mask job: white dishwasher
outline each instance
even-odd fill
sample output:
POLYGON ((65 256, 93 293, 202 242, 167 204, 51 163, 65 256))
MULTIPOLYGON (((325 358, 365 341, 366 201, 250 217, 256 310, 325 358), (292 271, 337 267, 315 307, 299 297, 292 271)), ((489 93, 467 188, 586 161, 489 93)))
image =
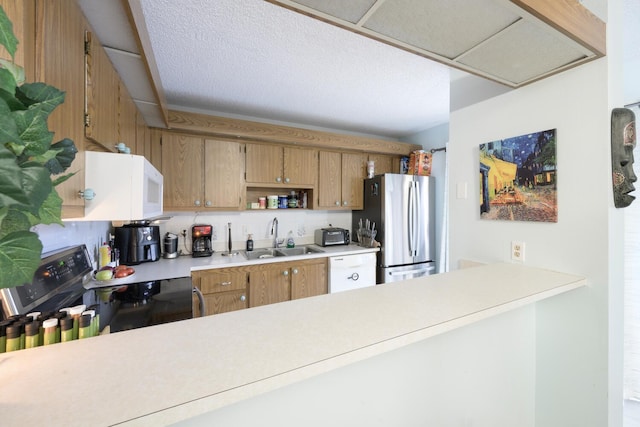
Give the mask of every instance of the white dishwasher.
POLYGON ((329 257, 329 293, 334 293, 376 285, 376 253, 369 253, 348 255, 332 257, 329 257))

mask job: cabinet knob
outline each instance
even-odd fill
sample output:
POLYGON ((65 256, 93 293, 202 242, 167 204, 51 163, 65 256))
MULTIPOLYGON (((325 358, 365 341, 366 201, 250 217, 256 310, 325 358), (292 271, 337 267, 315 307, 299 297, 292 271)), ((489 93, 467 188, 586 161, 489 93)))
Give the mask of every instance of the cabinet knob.
POLYGON ((195 200, 194 203, 195 206, 199 206, 201 205, 201 201, 199 200, 195 200))
POLYGON ((338 201, 336 201, 335 204, 336 206, 340 206, 340 202, 338 201))
POLYGON ((205 202, 206 207, 207 206, 208 207, 212 206, 212 202, 208 200, 205 202))
POLYGON ((289 275, 289 271, 288 270, 284 270, 283 273, 284 276, 288 276, 289 275))
POLYGON ((277 177, 276 180, 276 182, 280 183, 281 181, 282 183, 282 178, 281 177, 277 177))
POLYGON ((292 271, 293 274, 298 274, 298 269, 296 268, 295 267, 292 271))
POLYGON ((84 199, 87 200, 92 200, 96 195, 93 189, 88 188, 83 191, 82 190, 78 192, 79 197, 84 199))
POLYGON ((289 183, 290 182, 290 178, 285 178, 285 183, 289 183))
POLYGON ((347 201, 343 201, 343 206, 347 206, 348 204, 348 202, 347 201))
POLYGON ((241 295, 240 297, 240 301, 244 301, 243 302, 246 300, 246 296, 245 295, 241 295))

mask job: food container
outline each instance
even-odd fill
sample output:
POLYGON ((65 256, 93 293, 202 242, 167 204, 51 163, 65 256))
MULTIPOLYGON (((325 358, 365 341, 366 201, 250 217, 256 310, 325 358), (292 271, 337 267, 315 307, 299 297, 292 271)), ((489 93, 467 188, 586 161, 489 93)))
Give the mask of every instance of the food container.
POLYGON ((289 208, 288 207, 288 196, 286 195, 281 195, 277 197, 279 202, 278 204, 278 208, 283 209, 289 208))
POLYGON ((259 209, 266 209, 266 197, 259 197, 259 209))
POLYGON ((271 195, 267 196, 267 208, 270 209, 277 209, 278 207, 278 196, 276 195, 271 195))

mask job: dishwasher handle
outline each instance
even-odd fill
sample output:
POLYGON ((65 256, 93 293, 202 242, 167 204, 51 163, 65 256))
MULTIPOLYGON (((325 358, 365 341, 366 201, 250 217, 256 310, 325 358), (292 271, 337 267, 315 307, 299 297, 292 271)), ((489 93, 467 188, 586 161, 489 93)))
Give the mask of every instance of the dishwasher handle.
POLYGON ((206 306, 203 294, 202 293, 195 285, 192 290, 192 291, 197 297, 199 301, 199 303, 200 317, 204 317, 206 314, 206 306))

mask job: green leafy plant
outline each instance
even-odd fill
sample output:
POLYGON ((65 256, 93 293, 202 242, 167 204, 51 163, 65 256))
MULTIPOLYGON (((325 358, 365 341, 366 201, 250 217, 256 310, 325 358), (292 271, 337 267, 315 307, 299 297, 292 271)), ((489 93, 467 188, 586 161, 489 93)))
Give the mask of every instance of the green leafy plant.
POLYGON ((25 83, 24 69, 13 62, 18 43, 13 31, 13 27, 4 10, 0 6, 0 43, 11 56, 12 60, 0 59, 0 288, 14 287, 31 282, 40 261, 43 246, 36 233, 31 231, 33 226, 40 224, 61 224, 62 200, 54 188, 74 174, 61 175, 74 161, 77 150, 72 140, 66 138, 52 144, 53 133, 48 130, 47 119, 55 108, 64 102, 66 93, 43 83, 25 83))

